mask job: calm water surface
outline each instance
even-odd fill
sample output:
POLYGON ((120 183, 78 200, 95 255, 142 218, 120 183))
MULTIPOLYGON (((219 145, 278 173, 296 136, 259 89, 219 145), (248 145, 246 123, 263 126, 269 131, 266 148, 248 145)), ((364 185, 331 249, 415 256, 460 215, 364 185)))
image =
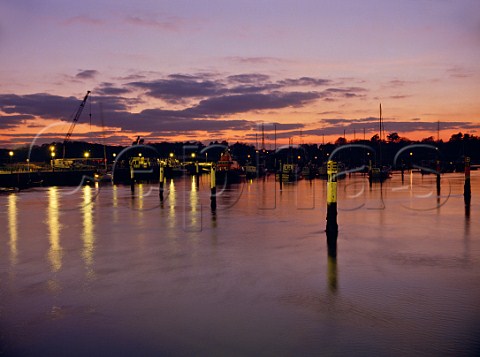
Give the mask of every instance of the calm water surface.
POLYGON ((53 187, 0 196, 0 354, 20 356, 167 355, 223 356, 374 355, 394 356, 417 355, 480 355, 480 174, 472 171, 472 201, 470 212, 466 214, 463 199, 463 175, 453 174, 443 175, 441 195, 437 196, 434 176, 406 175, 403 182, 398 174, 383 185, 375 184, 370 188, 364 176, 350 177, 338 183, 339 229, 337 260, 328 258, 325 234, 325 181, 317 180, 284 185, 282 192, 272 179, 249 182, 220 190, 216 215, 210 211, 208 176, 201 177, 198 187, 191 176, 170 181, 164 202, 160 204, 157 185, 139 185, 133 198, 127 186, 105 186, 73 188, 53 187))

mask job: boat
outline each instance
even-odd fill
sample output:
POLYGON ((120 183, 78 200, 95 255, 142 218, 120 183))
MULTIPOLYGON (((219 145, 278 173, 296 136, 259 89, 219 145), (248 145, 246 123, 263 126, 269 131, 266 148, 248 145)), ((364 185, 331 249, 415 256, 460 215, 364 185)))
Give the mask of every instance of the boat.
POLYGON ((39 179, 35 180, 30 179, 27 183, 27 185, 25 185, 29 188, 34 187, 42 187, 43 185, 44 180, 43 179, 39 179))
POLYGON ((310 163, 308 164, 302 168, 301 173, 302 177, 306 179, 312 179, 316 178, 319 174, 319 170, 317 166, 314 164, 310 163))
POLYGON ((94 178, 96 182, 113 182, 113 176, 111 172, 107 172, 103 170, 99 170, 94 174, 94 178))
POLYGON ((242 168, 237 161, 234 160, 227 149, 221 156, 219 160, 216 165, 216 169, 215 174, 217 182, 222 184, 237 183, 247 176, 242 168))
POLYGON ((244 168, 245 173, 246 177, 250 179, 262 177, 266 175, 266 171, 265 166, 266 165, 260 164, 257 165, 251 162, 247 162, 244 168))
POLYGON ((382 120, 382 107, 380 102, 379 111, 380 114, 379 117, 379 162, 373 166, 370 163, 369 166, 368 176, 370 182, 382 182, 387 179, 391 177, 391 167, 382 165, 382 146, 381 148, 382 138, 383 127, 382 120))
POLYGON ((381 166, 383 167, 374 167, 370 168, 369 173, 369 181, 382 182, 391 177, 391 168, 386 166, 381 166))
POLYGON ((324 162, 318 169, 318 176, 323 179, 327 179, 328 175, 327 170, 327 162, 324 162))
POLYGON ((0 187, 0 194, 5 194, 17 192, 20 190, 16 187, 0 187))
POLYGON ((184 168, 179 160, 173 157, 169 157, 163 160, 159 160, 158 163, 160 165, 164 164, 164 173, 166 178, 170 178, 182 176, 187 170, 188 169, 184 168))
MULTIPOLYGON (((346 168, 344 163, 342 162, 337 162, 337 174, 336 176, 337 180, 342 179, 346 177, 346 168)), ((325 180, 328 178, 327 163, 329 162, 324 162, 318 169, 318 177, 325 180)))
POLYGON ((277 181, 288 182, 294 182, 300 179, 301 177, 301 171, 298 165, 293 163, 289 163, 281 165, 281 169, 276 175, 276 179, 277 181))

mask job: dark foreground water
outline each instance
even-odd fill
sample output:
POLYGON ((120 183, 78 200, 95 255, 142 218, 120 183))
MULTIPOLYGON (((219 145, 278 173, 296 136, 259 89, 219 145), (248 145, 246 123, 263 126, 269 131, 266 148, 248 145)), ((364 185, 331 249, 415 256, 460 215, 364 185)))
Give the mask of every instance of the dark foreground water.
POLYGON ((325 181, 317 180, 285 185, 281 194, 272 179, 233 186, 219 194, 216 215, 210 212, 208 177, 202 177, 198 188, 190 177, 169 181, 164 203, 160 206, 157 185, 139 186, 133 199, 127 186, 82 187, 78 189, 53 187, 0 196, 0 354, 11 356, 153 356, 166 355, 221 356, 382 355, 386 356, 439 355, 471 356, 480 355, 480 175, 472 172, 472 204, 468 215, 465 211, 463 197, 463 175, 451 174, 443 176, 441 196, 437 198, 434 176, 406 175, 403 183, 398 175, 381 186, 375 183, 371 189, 364 177, 347 178, 339 183, 339 222, 338 255, 336 261, 327 257, 325 230, 325 181))

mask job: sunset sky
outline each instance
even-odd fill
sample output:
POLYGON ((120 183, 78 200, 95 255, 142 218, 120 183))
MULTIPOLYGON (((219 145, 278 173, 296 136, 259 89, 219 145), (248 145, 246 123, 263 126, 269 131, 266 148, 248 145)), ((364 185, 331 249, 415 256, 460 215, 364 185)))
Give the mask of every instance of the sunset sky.
POLYGON ((170 1, 154 0, 116 1, 18 0, 0 2, 0 147, 9 148, 54 141, 63 141, 76 110, 88 90, 93 91, 71 139, 101 142, 104 135, 108 144, 129 144, 139 134, 148 142, 187 140, 243 142, 255 143, 264 123, 267 145, 272 144, 276 127, 277 143, 319 143, 334 140, 345 133, 347 139, 370 137, 378 132, 379 103, 382 103, 385 133, 398 132, 403 138, 418 139, 437 135, 437 121, 444 141, 459 130, 480 136, 480 0, 341 0, 335 1, 313 0, 246 0, 170 1))

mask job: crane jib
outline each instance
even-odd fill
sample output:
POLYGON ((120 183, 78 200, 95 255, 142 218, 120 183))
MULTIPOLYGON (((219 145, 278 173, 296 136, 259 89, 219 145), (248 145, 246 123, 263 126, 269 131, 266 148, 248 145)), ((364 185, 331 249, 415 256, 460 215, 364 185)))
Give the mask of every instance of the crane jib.
POLYGON ((63 158, 65 158, 65 144, 67 143, 71 136, 75 127, 75 126, 79 119, 85 105, 88 97, 91 92, 92 91, 87 91, 87 92, 78 109, 74 116, 73 121, 65 137, 64 142, 64 147, 63 158))

